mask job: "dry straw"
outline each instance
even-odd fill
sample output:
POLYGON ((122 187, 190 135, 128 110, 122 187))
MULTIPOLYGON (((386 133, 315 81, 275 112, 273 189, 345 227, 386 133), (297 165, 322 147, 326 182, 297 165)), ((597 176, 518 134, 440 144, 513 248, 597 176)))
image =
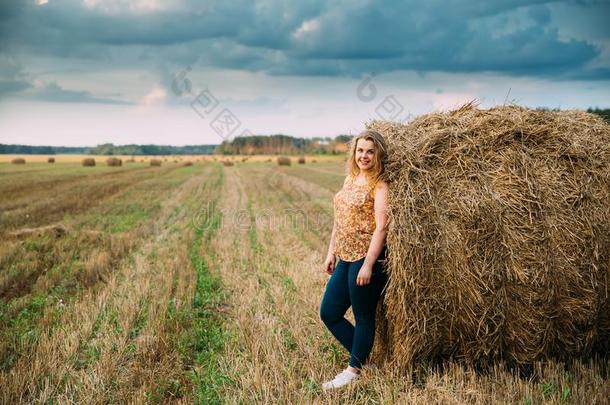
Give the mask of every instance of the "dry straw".
POLYGON ((113 157, 111 157, 107 159, 107 164, 108 166, 117 167, 122 166, 122 160, 119 158, 113 157))
POLYGON ((47 160, 48 163, 55 163, 55 158, 53 157, 49 157, 47 160))
POLYGON ((471 103, 455 111, 425 115, 406 125, 376 121, 367 126, 382 133, 387 141, 389 153, 386 176, 390 184, 389 206, 391 223, 387 239, 389 280, 384 301, 381 306, 376 356, 405 371, 418 362, 453 358, 475 365, 489 365, 501 360, 515 365, 548 358, 586 357, 598 353, 607 354, 610 337, 609 267, 610 259, 610 126, 597 116, 579 111, 545 112, 510 106, 481 110, 471 103))
POLYGON ((306 162, 306 160, 304 156, 300 156, 298 159, 298 164, 305 164, 306 162))
POLYGON ((281 156, 277 158, 277 161, 278 165, 283 166, 290 166, 291 164, 291 160, 289 157, 283 156, 281 156))
POLYGON ((82 161, 82 166, 88 166, 92 167, 96 165, 95 159, 93 158, 84 158, 82 161))
POLYGON ((150 162, 150 166, 160 166, 162 165, 162 161, 159 159, 151 159, 150 162))
POLYGON ((225 160, 222 162, 224 166, 229 167, 229 166, 233 166, 234 164, 233 162, 228 160, 225 160))
POLYGON ((57 238, 61 237, 68 233, 66 226, 60 223, 55 224, 43 226, 35 228, 24 228, 14 231, 8 233, 9 237, 21 238, 26 237, 46 235, 51 235, 57 238))
POLYGON ((14 164, 24 164, 26 163, 25 159, 21 158, 15 158, 11 160, 11 163, 14 164))

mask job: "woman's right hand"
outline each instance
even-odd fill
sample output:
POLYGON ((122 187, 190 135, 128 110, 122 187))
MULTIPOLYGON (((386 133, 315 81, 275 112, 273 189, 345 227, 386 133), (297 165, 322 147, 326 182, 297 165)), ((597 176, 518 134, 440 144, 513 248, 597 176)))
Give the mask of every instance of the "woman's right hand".
POLYGON ((328 254, 326 259, 324 263, 324 269, 327 273, 327 274, 331 275, 334 271, 336 263, 336 258, 334 254, 328 254))

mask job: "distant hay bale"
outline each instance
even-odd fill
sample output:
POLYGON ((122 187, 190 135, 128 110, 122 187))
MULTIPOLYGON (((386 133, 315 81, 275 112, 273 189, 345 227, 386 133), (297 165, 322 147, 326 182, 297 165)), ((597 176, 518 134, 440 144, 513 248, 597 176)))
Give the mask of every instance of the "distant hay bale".
POLYGON ((15 158, 11 160, 11 163, 14 164, 24 164, 26 163, 25 159, 21 158, 15 158))
POLYGON ((122 166, 122 160, 119 158, 113 157, 111 157, 106 160, 107 165, 110 166, 115 167, 122 166))
POLYGON ((93 158, 84 158, 82 161, 82 166, 85 166, 92 167, 96 165, 95 159, 93 158))
POLYGON ((298 158, 298 164, 305 164, 306 162, 306 160, 304 156, 302 156, 298 158))
POLYGON ((128 163, 134 163, 137 161, 133 158, 129 158, 128 160, 127 158, 125 162, 128 163))
POLYGON ((162 161, 159 159, 151 159, 150 162, 150 166, 160 166, 162 165, 162 161))
POLYGON ((225 160, 221 163, 223 163, 223 165, 228 167, 230 166, 234 166, 234 163, 233 162, 228 160, 225 160))
POLYGON ((248 157, 244 157, 240 160, 243 162, 247 162, 248 161, 248 157))
POLYGON ((193 162, 189 161, 188 161, 184 163, 183 166, 193 166, 193 162))
POLYGON ((53 157, 49 157, 47 160, 48 163, 55 163, 55 158, 53 157))
POLYGON ((318 160, 314 159, 310 162, 313 163, 317 163, 317 161, 318 160))
POLYGON ((379 361, 387 360, 400 370, 408 370, 414 363, 454 358, 475 365, 489 365, 501 361, 520 364, 551 358, 567 359, 608 352, 610 339, 610 126, 597 116, 579 111, 545 112, 510 106, 481 110, 468 103, 458 110, 421 116, 407 125, 375 121, 368 126, 384 135, 388 145, 387 179, 390 183, 389 205, 390 225, 387 238, 389 283, 380 310, 377 353, 379 361))
POLYGON ((277 159, 277 164, 281 166, 290 166, 291 164, 291 160, 289 157, 283 156, 279 156, 277 159))

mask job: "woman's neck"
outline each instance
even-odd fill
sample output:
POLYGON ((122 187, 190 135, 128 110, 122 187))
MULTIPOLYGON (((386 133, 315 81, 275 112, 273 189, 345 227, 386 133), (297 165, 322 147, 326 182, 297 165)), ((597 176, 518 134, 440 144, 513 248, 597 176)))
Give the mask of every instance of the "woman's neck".
POLYGON ((360 181, 362 184, 367 183, 370 181, 369 173, 367 171, 363 171, 361 170, 354 178, 355 181, 360 181))
POLYGON ((359 169, 359 171, 356 177, 367 178, 365 179, 370 179, 371 174, 372 173, 368 170, 359 169))

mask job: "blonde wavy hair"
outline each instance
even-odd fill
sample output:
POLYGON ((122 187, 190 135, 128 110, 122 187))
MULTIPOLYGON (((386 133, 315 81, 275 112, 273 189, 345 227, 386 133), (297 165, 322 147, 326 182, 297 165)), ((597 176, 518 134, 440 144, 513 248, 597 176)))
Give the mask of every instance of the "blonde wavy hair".
POLYGON ((372 185, 376 185, 384 176, 385 163, 387 158, 387 146, 383 137, 379 132, 371 130, 365 130, 355 137, 350 141, 346 170, 348 176, 355 177, 361 172, 357 164, 355 155, 358 140, 364 139, 373 142, 375 152, 373 161, 373 165, 367 174, 367 176, 372 185))

